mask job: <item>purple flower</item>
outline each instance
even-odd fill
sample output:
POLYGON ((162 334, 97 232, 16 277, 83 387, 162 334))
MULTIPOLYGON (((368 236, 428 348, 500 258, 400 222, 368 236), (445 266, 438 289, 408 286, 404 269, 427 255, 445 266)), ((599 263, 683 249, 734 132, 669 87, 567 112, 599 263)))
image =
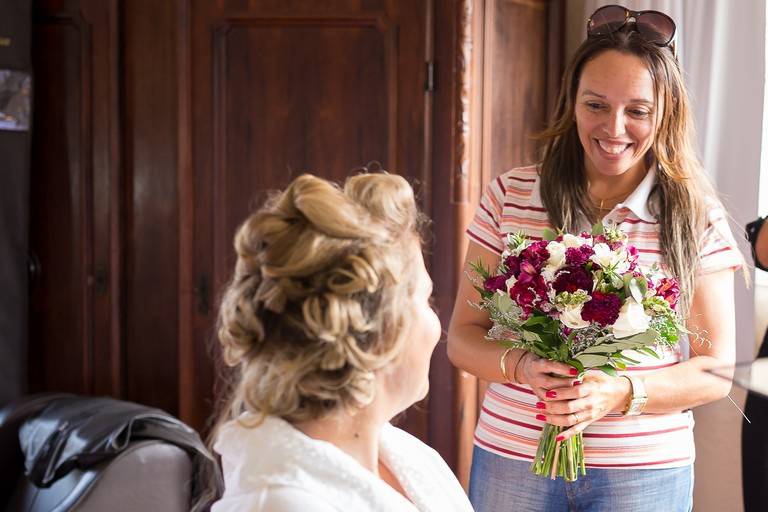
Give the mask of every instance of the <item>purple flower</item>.
POLYGON ((595 291, 592 295, 592 299, 584 304, 581 314, 583 320, 597 323, 603 326, 612 325, 618 318, 621 305, 621 301, 618 295, 610 293, 604 293, 595 291))
POLYGON ((570 266, 578 266, 586 264, 594 253, 594 252, 591 246, 585 244, 579 247, 566 248, 566 264, 570 266))
POLYGON ((517 281, 510 291, 510 296, 521 308, 525 314, 530 315, 536 307, 547 300, 547 286, 542 276, 537 275, 531 275, 527 282, 520 280, 517 281))
POLYGON ((493 293, 498 290, 507 291, 506 283, 507 277, 503 275, 498 275, 490 277, 484 281, 483 286, 485 290, 493 293))
POLYGON ((665 278, 661 278, 656 288, 656 295, 662 298, 669 303, 671 308, 675 309, 680 293, 679 285, 675 279, 665 278))
POLYGON ((558 272, 552 286, 557 293, 566 292, 572 293, 579 289, 582 289, 588 292, 592 292, 593 280, 590 274, 580 266, 569 266, 558 272))
POLYGON ((546 249, 548 242, 544 241, 536 242, 530 245, 520 253, 520 258, 524 261, 529 262, 539 272, 550 257, 549 251, 546 249))
POLYGON ((637 267, 639 258, 639 252, 637 248, 632 245, 628 245, 627 248, 629 266, 629 270, 634 272, 637 267))
POLYGON ((509 277, 513 276, 517 278, 520 272, 520 265, 521 261, 519 256, 509 255, 504 259, 504 264, 507 270, 505 276, 509 277))

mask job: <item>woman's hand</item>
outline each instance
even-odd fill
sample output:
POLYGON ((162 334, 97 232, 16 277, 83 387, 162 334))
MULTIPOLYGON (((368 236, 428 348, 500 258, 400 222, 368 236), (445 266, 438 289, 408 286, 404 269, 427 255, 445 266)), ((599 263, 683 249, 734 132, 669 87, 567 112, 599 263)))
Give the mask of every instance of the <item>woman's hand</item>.
POLYGON ((547 396, 552 394, 552 390, 559 388, 572 388, 579 371, 567 364, 541 358, 531 352, 525 352, 516 365, 514 372, 514 381, 529 385, 540 400, 545 400, 547 396), (559 377, 554 375, 563 375, 559 377))
POLYGON ((621 377, 612 377, 599 370, 593 370, 586 373, 582 382, 573 386, 553 389, 537 405, 549 424, 569 427, 558 436, 558 440, 563 440, 583 431, 587 426, 603 417, 609 412, 623 410, 631 394, 631 384, 628 379, 621 377))

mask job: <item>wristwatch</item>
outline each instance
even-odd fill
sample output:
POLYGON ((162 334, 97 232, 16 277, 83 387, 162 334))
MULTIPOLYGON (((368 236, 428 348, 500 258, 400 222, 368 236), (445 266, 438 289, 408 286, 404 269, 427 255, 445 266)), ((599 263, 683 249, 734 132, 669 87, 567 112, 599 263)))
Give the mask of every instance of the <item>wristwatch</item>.
POLYGON ((641 378, 625 375, 622 376, 630 381, 632 392, 627 408, 623 412, 624 415, 629 416, 637 415, 641 414, 647 402, 647 395, 644 384, 641 378))

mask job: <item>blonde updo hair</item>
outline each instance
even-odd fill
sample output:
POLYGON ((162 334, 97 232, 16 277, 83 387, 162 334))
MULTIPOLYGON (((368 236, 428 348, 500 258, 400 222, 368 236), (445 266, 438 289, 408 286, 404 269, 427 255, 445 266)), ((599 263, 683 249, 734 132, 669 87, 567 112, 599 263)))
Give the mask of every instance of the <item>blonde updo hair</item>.
POLYGON ((235 237, 237 260, 234 275, 222 298, 217 331, 224 362, 234 370, 227 410, 221 420, 231 419, 248 410, 260 418, 270 414, 294 423, 317 419, 341 407, 351 411, 370 404, 374 397, 374 372, 390 364, 400 355, 416 278, 414 260, 421 248, 420 230, 422 222, 411 187, 403 177, 390 174, 363 174, 349 178, 342 188, 308 173, 295 179, 284 191, 275 195, 241 225, 235 237))

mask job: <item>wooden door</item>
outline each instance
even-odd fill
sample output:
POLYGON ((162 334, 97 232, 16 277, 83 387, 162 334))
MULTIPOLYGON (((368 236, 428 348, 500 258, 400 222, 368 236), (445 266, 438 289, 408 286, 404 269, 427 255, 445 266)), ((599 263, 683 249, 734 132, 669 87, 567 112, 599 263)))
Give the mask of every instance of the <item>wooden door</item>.
POLYGON ((33 43, 34 101, 30 205, 30 250, 33 263, 30 281, 29 346, 29 388, 31 392, 56 389, 74 392, 120 395, 122 384, 120 360, 119 285, 120 279, 119 232, 119 165, 117 147, 117 80, 118 58, 116 0, 93 0, 69 1, 39 0, 34 3, 33 43))
MULTIPOLYGON (((187 53, 180 57, 187 62, 188 74, 181 73, 180 91, 189 100, 183 103, 187 142, 180 163, 181 180, 187 185, 180 196, 181 223, 192 227, 181 239, 181 325, 192 327, 181 332, 181 416, 196 426, 202 425, 210 410, 213 377, 210 353, 215 352, 214 325, 219 293, 232 271, 235 259, 231 241, 237 227, 270 190, 284 187, 292 178, 306 171, 339 181, 373 161, 385 169, 403 174, 419 185, 423 205, 428 208, 430 175, 429 108, 432 94, 425 87, 431 37, 429 1, 397 0, 366 1, 340 0, 321 3, 281 0, 256 2, 192 0, 187 13, 189 27, 187 53)), ((411 431, 426 438, 426 417, 422 409, 406 414, 405 422, 411 431)))

